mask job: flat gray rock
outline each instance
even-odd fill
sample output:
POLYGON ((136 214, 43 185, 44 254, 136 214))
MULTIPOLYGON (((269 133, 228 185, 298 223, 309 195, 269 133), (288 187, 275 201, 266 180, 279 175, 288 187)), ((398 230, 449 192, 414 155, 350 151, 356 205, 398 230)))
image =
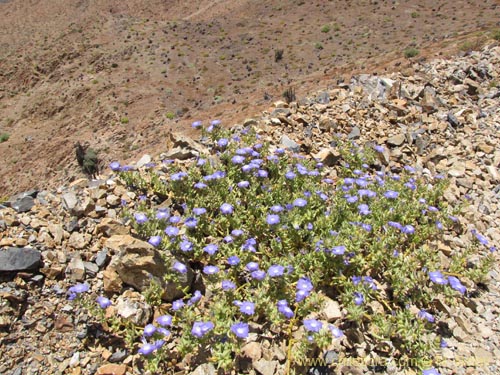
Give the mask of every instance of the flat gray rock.
POLYGON ((0 272, 24 271, 27 270, 35 270, 39 268, 41 259, 41 253, 37 250, 30 248, 23 248, 11 247, 4 250, 0 250, 0 272))

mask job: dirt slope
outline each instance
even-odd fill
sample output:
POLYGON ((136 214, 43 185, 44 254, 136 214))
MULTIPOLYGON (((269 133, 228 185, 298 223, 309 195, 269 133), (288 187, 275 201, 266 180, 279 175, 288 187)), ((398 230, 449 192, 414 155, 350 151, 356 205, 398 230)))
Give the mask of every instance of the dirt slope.
POLYGON ((405 50, 413 46, 420 53, 413 59, 471 49, 485 41, 500 19, 500 1, 374 1, 272 0, 264 2, 248 1, 125 1, 107 0, 29 1, 14 0, 0 2, 0 130, 11 137, 0 145, 0 197, 31 188, 45 188, 62 184, 81 176, 73 152, 74 141, 87 141, 98 150, 105 161, 131 159, 144 152, 153 153, 164 150, 165 134, 171 129, 189 132, 189 124, 196 119, 206 120, 217 117, 230 125, 265 108, 289 86, 295 87, 299 97, 312 89, 329 86, 357 72, 383 72, 387 66, 405 68, 412 63, 403 56, 405 50), (283 59, 275 62, 275 52, 283 49, 283 59))

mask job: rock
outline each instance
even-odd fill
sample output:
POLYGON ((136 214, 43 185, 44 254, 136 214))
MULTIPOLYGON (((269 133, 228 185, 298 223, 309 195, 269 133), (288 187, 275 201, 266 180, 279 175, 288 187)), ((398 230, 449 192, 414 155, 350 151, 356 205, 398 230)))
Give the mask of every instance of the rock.
POLYGON ((316 102, 322 104, 328 104, 330 101, 330 97, 328 93, 329 92, 324 91, 320 93, 319 93, 317 97, 316 98, 316 102))
POLYGON ((170 132, 167 141, 167 146, 169 150, 164 156, 168 159, 173 159, 184 160, 199 156, 201 154, 209 154, 208 149, 200 143, 193 140, 185 135, 173 132, 170 132))
POLYGON ((128 290, 123 295, 119 296, 115 303, 114 308, 117 314, 123 318, 129 320, 135 324, 143 326, 149 322, 152 316, 152 310, 150 306, 145 302, 144 296, 136 292, 128 290))
POLYGON ((252 361, 256 361, 262 358, 262 353, 261 344, 257 342, 253 341, 246 344, 242 347, 242 352, 243 356, 248 358, 252 360, 252 361))
POLYGON ((400 146, 404 143, 406 139, 406 135, 404 134, 398 134, 387 139, 387 144, 391 146, 400 146))
POLYGON ((143 167, 144 166, 149 163, 151 163, 151 156, 147 154, 144 154, 136 163, 136 167, 139 168, 143 167))
POLYGON ((331 299, 330 298, 325 296, 324 298, 325 302, 319 313, 321 318, 327 320, 328 322, 332 322, 334 321, 342 318, 342 314, 340 306, 338 302, 331 299))
POLYGON ((250 119, 245 119, 243 123, 244 128, 245 127, 254 126, 258 124, 257 120, 256 120, 252 118, 248 118, 250 119))
POLYGON ((34 201, 33 197, 29 196, 24 196, 21 198, 17 200, 12 204, 12 208, 17 212, 21 213, 30 211, 31 209, 34 205, 34 201))
POLYGON ((62 195, 62 199, 63 207, 70 212, 74 210, 78 203, 78 200, 76 196, 73 192, 68 192, 62 195))
POLYGON ((121 364, 122 365, 112 364, 107 364, 102 366, 97 369, 96 375, 124 375, 126 374, 128 370, 128 366, 121 364))
POLYGON ((103 249, 97 253, 97 255, 95 259, 95 262, 98 267, 101 268, 105 265, 109 258, 108 252, 107 249, 103 249))
POLYGON ((450 111, 447 115, 447 120, 450 125, 455 128, 459 127, 460 125, 460 123, 456 116, 450 111))
POLYGON ((358 126, 354 126, 350 132, 347 137, 352 140, 359 139, 361 135, 361 132, 359 127, 358 126))
POLYGON ((338 164, 342 157, 340 153, 337 150, 329 148, 327 150, 326 148, 321 150, 317 153, 312 156, 317 160, 321 162, 326 166, 330 167, 334 166, 338 164))
POLYGON ((189 374, 194 375, 215 375, 218 373, 217 372, 213 364, 209 363, 205 363, 197 367, 194 371, 189 374))
POLYGON ((105 218, 96 226, 95 233, 98 234, 102 234, 107 237, 110 237, 114 235, 124 235, 129 234, 130 230, 129 227, 124 226, 121 222, 115 219, 111 218, 105 218))
POLYGON ((73 281, 83 281, 85 278, 85 268, 84 263, 78 253, 75 253, 75 254, 70 261, 67 267, 65 272, 68 277, 73 281))
POLYGON ((106 202, 109 206, 114 207, 119 206, 121 203, 121 198, 116 195, 112 194, 109 195, 105 197, 106 202))
POLYGON ((85 274, 92 278, 96 277, 97 274, 99 270, 99 268, 95 263, 89 262, 84 262, 85 274))
POLYGON ((123 361, 128 355, 128 353, 126 349, 120 350, 122 349, 117 349, 108 359, 109 362, 114 363, 118 363, 123 361))
POLYGON ((29 271, 36 270, 40 267, 41 259, 41 255, 40 251, 30 248, 10 247, 6 249, 0 249, 0 272, 25 271, 29 271))
POLYGON ((68 241, 68 245, 73 248, 76 249, 84 249, 89 243, 91 239, 91 235, 85 234, 78 232, 72 232, 70 236, 68 241))
POLYGON ((274 375, 276 374, 275 370, 279 363, 278 361, 274 360, 270 361, 262 358, 261 359, 254 362, 253 361, 253 366, 257 372, 261 374, 262 375, 274 375))
POLYGON ((64 231, 62 225, 51 222, 50 221, 47 228, 52 236, 56 244, 60 245, 61 244, 64 237, 64 231))
POLYGON ((119 274, 118 274, 114 268, 110 267, 107 268, 107 269, 103 271, 103 287, 105 292, 108 293, 118 293, 122 290, 123 284, 119 274))
POLYGON ((300 145, 298 144, 294 141, 290 139, 287 135, 283 135, 281 138, 280 143, 287 149, 288 149, 293 152, 299 152, 300 150, 300 145))
POLYGON ((173 282, 165 282, 163 277, 176 259, 164 251, 163 255, 147 242, 134 238, 129 235, 114 235, 105 242, 106 246, 116 254, 111 261, 110 266, 117 272, 124 284, 129 284, 141 292, 148 288, 153 280, 157 282, 161 285, 164 292, 162 298, 167 301, 171 301, 184 296, 182 289, 190 287, 194 278, 192 270, 189 266, 187 272, 179 276, 180 285, 173 282))

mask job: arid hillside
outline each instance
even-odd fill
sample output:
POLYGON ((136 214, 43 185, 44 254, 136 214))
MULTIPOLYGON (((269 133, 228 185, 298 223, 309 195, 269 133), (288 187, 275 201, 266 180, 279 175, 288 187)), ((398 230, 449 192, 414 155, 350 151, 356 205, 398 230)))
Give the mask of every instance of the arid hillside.
POLYGON ((153 154, 165 150, 166 133, 170 130, 190 132, 191 121, 220 118, 227 126, 257 113, 279 98, 287 87, 294 87, 298 98, 314 89, 331 86, 357 72, 383 72, 387 67, 411 71, 412 61, 435 55, 469 51, 483 44, 499 26, 500 4, 497 0, 468 1, 462 0, 382 1, 354 0, 345 1, 301 0, 237 1, 159 1, 74 0, 62 1, 13 0, 0 2, 0 130, 3 139, 0 145, 0 197, 32 188, 40 189, 63 184, 82 176, 74 155, 74 142, 87 141, 98 151, 103 161, 132 159, 145 152, 153 154))

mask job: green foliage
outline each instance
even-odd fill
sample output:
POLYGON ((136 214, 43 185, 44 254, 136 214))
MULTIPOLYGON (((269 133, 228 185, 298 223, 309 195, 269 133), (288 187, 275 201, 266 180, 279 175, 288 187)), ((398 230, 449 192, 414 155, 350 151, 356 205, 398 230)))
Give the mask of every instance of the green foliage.
POLYGON ((9 134, 5 132, 1 133, 0 134, 0 143, 6 142, 10 137, 10 134, 9 134))
POLYGON ((323 43, 317 42, 316 42, 314 46, 314 48, 318 50, 322 50, 324 48, 322 44, 323 43))
POLYGON ((128 117, 123 117, 120 119, 120 123, 123 124, 128 124, 129 122, 129 121, 128 117))
MULTIPOLYGON (((164 339, 176 343, 174 353, 160 346, 147 358, 150 368, 161 368, 160 357, 177 356, 176 361, 200 351, 210 350, 210 359, 223 369, 232 369, 244 343, 231 329, 235 323, 254 323, 273 334, 273 341, 287 343, 287 370, 294 368, 294 359, 328 347, 337 340, 336 329, 352 327, 363 334, 373 347, 387 346, 390 352, 383 354, 411 367, 424 368, 431 363, 436 345, 437 325, 420 314, 427 311, 437 320, 441 317, 433 302, 440 298, 459 302, 462 293, 450 284, 442 285, 431 280, 430 271, 437 271, 471 283, 480 281, 491 266, 491 257, 480 255, 478 244, 473 244, 465 251, 456 250, 449 262, 442 264, 436 245, 444 233, 453 234, 457 225, 442 197, 447 184, 444 179, 424 177, 408 167, 399 174, 370 169, 380 149, 361 149, 351 142, 338 140, 337 146, 342 158, 335 167, 337 179, 329 179, 329 172, 313 161, 260 142, 254 130, 246 129, 236 136, 215 125, 210 131, 203 129, 203 137, 219 155, 219 162, 208 162, 209 155, 203 155, 192 165, 165 163, 160 174, 155 168, 144 171, 122 171, 119 175, 124 184, 147 198, 136 201, 133 211, 123 210, 139 236, 145 240, 161 235, 158 251, 172 254, 184 265, 196 265, 206 291, 196 299, 196 291, 187 291, 182 308, 170 309, 172 316, 171 335, 164 339), (334 326, 324 323, 316 330, 307 327, 305 320, 321 309, 326 295, 338 301, 349 314, 334 326), (152 206, 153 196, 155 201, 168 200, 172 216, 179 217, 179 221, 158 217, 159 211, 152 206), (200 322, 210 322, 214 325, 201 335, 194 335, 193 326, 200 322), (255 310, 246 315, 238 305, 243 301, 254 303, 255 310), (257 263, 262 279, 248 267, 250 262, 257 263), (278 302, 286 301, 290 315, 283 313, 278 302), (481 261, 472 266, 468 260, 479 256, 481 261), (238 257, 239 264, 229 263, 230 257, 238 257), (225 281, 233 283, 235 288, 223 287, 225 281), (299 327, 309 332, 298 334, 299 327), (175 234, 168 232, 168 228, 179 231, 175 234), (136 213, 144 214, 140 221, 136 213), (283 267, 274 275, 276 267, 283 267)), ((161 289, 153 283, 145 295, 150 304, 159 305, 161 289)), ((170 267, 165 279, 174 281, 180 274, 170 267)))
POLYGON ((497 30, 492 31, 491 36, 494 40, 500 41, 500 29, 495 29, 497 30))
POLYGON ((409 47, 404 50, 404 56, 407 58, 411 58, 416 56, 420 53, 418 49, 414 47, 409 47))
POLYGON ((321 32, 324 33, 328 33, 331 29, 330 25, 325 25, 321 28, 321 32))
POLYGON ((176 117, 174 112, 168 111, 170 112, 168 112, 165 114, 166 118, 171 120, 175 118, 176 117))

